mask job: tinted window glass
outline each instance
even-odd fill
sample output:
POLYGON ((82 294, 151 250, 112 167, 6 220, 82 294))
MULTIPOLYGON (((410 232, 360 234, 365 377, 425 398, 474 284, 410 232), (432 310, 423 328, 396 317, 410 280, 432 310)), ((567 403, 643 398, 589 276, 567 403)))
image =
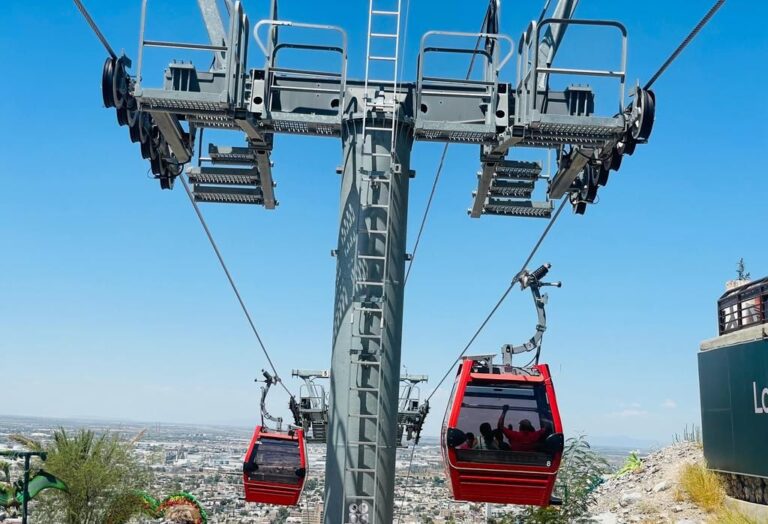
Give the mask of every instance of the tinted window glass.
POLYGON ((457 447, 457 457, 461 460, 488 463, 509 463, 547 466, 552 454, 544 451, 544 441, 553 430, 551 409, 547 400, 545 387, 542 383, 537 385, 481 382, 476 381, 467 385, 456 428, 465 434, 471 434, 475 437, 457 447), (504 418, 504 431, 500 433, 497 429, 504 406, 509 406, 504 418))
POLYGON ((297 470, 301 469, 299 445, 297 441, 261 437, 254 449, 248 462, 254 469, 248 473, 248 477, 252 480, 282 483, 287 484, 298 484, 300 480, 297 470))

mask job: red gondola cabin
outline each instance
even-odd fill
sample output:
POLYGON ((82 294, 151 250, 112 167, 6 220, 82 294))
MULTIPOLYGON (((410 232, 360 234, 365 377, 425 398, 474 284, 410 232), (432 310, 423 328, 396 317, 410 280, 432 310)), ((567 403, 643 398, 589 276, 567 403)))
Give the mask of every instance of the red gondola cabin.
POLYGON ((243 474, 245 497, 246 501, 279 505, 297 505, 302 491, 306 475, 306 456, 304 435, 300 428, 287 432, 277 432, 261 426, 257 426, 244 459, 243 474))
POLYGON ((491 362, 467 358, 460 366, 442 429, 441 448, 454 499, 477 502, 546 506, 558 502, 552 499, 552 493, 563 450, 563 438, 562 427, 548 365, 540 365, 523 369, 510 366, 494 366, 491 362))

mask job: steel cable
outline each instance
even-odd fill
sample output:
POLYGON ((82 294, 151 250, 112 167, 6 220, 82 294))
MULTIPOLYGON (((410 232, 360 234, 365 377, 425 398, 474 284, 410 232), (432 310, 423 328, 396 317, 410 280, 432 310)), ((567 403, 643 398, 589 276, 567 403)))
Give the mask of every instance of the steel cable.
POLYGON ((434 389, 427 398, 426 401, 431 399, 454 368, 471 346, 501 305, 517 283, 517 278, 525 269, 533 258, 559 216, 568 201, 568 197, 564 197, 559 206, 523 264, 520 270, 515 275, 510 284, 492 309, 475 332, 459 355, 453 362, 434 389))
POLYGON ((81 1, 82 0, 74 0, 74 3, 98 38, 109 54, 113 59, 117 59, 117 56, 113 49, 109 44, 107 40, 81 1))
POLYGON ((279 375, 264 343, 257 329, 249 311, 227 266, 207 224, 192 193, 186 180, 183 175, 178 177, 181 181, 188 197, 223 270, 246 318, 270 367, 279 383, 291 398, 294 396, 283 382, 279 379, 279 375))
MULTIPOLYGON (((450 143, 446 143, 443 148, 430 193, 422 219, 419 228, 414 246, 404 279, 404 285, 407 283, 426 223, 429 214, 436 190, 443 168, 450 143)), ((482 38, 480 35, 477 39, 465 79, 469 80, 471 76, 477 53, 482 38)), ((487 10, 480 32, 482 33, 488 18, 489 13, 487 10)))
POLYGON ((650 89, 655 82, 666 70, 669 66, 691 42, 722 6, 725 2, 725 0, 717 0, 715 3, 683 41, 662 65, 659 69, 644 86, 644 89, 650 89))

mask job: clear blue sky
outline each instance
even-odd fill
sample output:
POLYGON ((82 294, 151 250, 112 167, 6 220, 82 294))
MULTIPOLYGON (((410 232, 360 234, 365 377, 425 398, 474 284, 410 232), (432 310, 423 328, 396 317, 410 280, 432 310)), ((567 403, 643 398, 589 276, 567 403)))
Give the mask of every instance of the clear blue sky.
MULTIPOLYGON (((182 190, 164 191, 146 175, 148 166, 110 111, 101 107, 99 81, 105 53, 70 2, 6 3, 0 23, 0 51, 7 74, 0 88, 0 174, 4 198, 0 210, 0 357, 6 401, 0 414, 124 418, 152 421, 252 424, 258 419, 258 389, 252 381, 265 364, 182 190)), ((767 83, 766 3, 729 0, 720 14, 657 84, 657 121, 651 143, 629 156, 585 216, 563 215, 535 261, 553 263, 552 277, 564 281, 564 288, 550 291, 549 321, 542 358, 552 365, 566 431, 666 440, 699 418, 696 354, 700 340, 716 335, 715 302, 741 256, 755 277, 768 274, 765 222, 768 179, 765 174, 768 110, 759 92, 767 83)), ((295 390, 291 367, 324 368, 329 365, 335 263, 329 252, 335 247, 338 209, 340 146, 335 140, 279 136, 273 157, 281 207, 273 212, 251 207, 208 206, 203 209, 285 380, 295 390)), ((407 289, 403 360, 410 372, 430 374, 435 384, 514 275, 545 223, 534 220, 488 217, 472 221, 466 214, 478 164, 477 147, 451 147, 431 218, 407 289)), ((620 19, 630 28, 629 78, 646 80, 710 5, 709 0, 628 2, 581 0, 579 17, 620 19)), ((477 31, 487 2, 412 0, 405 78, 413 78, 417 40, 428 29, 477 31)), ((350 75, 361 75, 367 2, 331 3, 283 0, 281 14, 286 19, 343 25, 351 35, 350 75)), ((527 340, 536 321, 528 293, 514 292, 469 353, 496 352, 502 343, 527 340)), ((113 44, 135 58, 140 2, 93 2, 88 7, 113 44)), ((154 0, 152 38, 204 38, 195 4, 154 0), (175 21, 179 25, 162 27, 161 20, 175 21)), ((414 148, 409 247, 413 243, 442 145, 420 143, 414 148)), ((505 1, 501 28, 516 39, 541 2, 505 1)), ((447 395, 447 386, 437 393, 426 433, 437 435, 447 395)), ((604 55, 605 44, 574 34, 573 42, 596 57, 604 55)), ((245 1, 252 22, 266 16, 267 1, 245 1)), ((605 100, 616 96, 613 88, 597 93, 605 100)), ((260 65, 253 45, 252 65, 260 65)))

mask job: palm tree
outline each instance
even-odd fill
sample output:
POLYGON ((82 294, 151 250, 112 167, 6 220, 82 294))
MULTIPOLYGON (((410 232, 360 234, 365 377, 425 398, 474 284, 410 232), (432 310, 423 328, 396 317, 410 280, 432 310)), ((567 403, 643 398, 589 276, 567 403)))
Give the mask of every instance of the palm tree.
POLYGON ((141 511, 141 503, 134 494, 141 486, 146 485, 146 471, 140 467, 133 451, 134 441, 125 441, 109 433, 98 435, 92 431, 83 429, 72 435, 62 428, 54 432, 53 441, 44 447, 40 442, 14 434, 13 440, 33 450, 46 450, 48 455, 45 465, 47 471, 66 482, 69 491, 59 491, 41 496, 38 520, 46 522, 62 522, 66 524, 122 524, 141 511))

